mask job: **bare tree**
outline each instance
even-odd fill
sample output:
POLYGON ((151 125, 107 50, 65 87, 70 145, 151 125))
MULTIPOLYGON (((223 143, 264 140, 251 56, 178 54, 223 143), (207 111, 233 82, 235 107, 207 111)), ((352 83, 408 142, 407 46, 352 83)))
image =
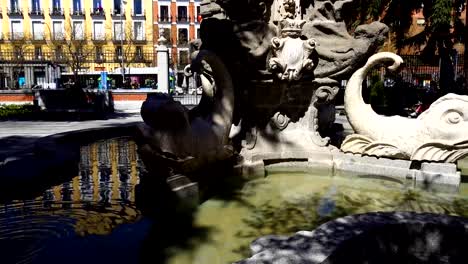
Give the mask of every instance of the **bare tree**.
MULTIPOLYGON (((118 62, 120 66, 123 73, 122 75, 125 79, 125 74, 131 75, 130 71, 132 64, 145 61, 144 54, 143 45, 141 46, 137 45, 140 43, 144 43, 146 40, 145 32, 148 32, 143 28, 139 28, 134 26, 135 24, 130 21, 126 21, 124 25, 125 26, 123 30, 121 30, 122 34, 117 40, 123 38, 121 42, 124 45, 121 45, 121 53, 117 55, 119 55, 118 62)), ((131 85, 128 82, 127 85, 131 85)))
POLYGON ((67 65, 73 73, 74 87, 81 87, 81 78, 79 78, 79 72, 88 61, 88 58, 93 55, 94 50, 93 46, 88 43, 89 36, 86 33, 84 29, 84 24, 81 22, 73 22, 70 18, 65 24, 65 30, 63 33, 55 32, 52 38, 51 45, 55 53, 54 60, 60 63, 67 65))
POLYGON ((31 43, 31 36, 23 33, 11 33, 10 40, 12 44, 12 50, 9 55, 10 55, 11 71, 10 78, 8 86, 14 89, 19 89, 19 80, 20 76, 24 69, 24 65, 27 59, 32 59, 31 56, 34 49, 31 43))

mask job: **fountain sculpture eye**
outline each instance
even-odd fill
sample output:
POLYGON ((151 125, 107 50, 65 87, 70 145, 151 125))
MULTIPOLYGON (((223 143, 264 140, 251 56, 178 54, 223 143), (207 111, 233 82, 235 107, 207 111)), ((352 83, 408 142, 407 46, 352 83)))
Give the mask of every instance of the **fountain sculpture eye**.
POLYGON ((462 113, 456 110, 454 110, 452 109, 443 114, 443 119, 446 123, 451 124, 457 124, 461 122, 464 118, 462 113))
POLYGON ((315 48, 316 44, 316 43, 315 39, 308 39, 307 42, 308 46, 313 49, 315 48))
POLYGON ((281 40, 279 38, 275 37, 273 37, 271 41, 273 48, 278 49, 281 45, 281 40))

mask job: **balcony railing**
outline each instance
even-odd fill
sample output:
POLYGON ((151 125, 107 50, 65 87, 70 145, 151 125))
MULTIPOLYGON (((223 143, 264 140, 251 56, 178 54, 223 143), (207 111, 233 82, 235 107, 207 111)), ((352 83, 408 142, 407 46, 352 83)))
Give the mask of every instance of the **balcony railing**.
MULTIPOLYGON (((80 55, 76 53, 69 53, 62 51, 54 51, 37 53, 33 51, 14 51, 12 52, 0 52, 0 58, 4 61, 14 63, 43 63, 48 62, 64 64, 73 60, 73 56, 75 60, 79 59, 84 63, 110 63, 108 62, 119 64, 122 62, 122 58, 120 54, 113 52, 94 53, 93 55, 80 55)), ((155 53, 149 52, 145 52, 141 53, 131 52, 124 54, 124 63, 149 63, 153 62, 155 53)))
POLYGON ((90 12, 91 16, 100 17, 104 17, 105 15, 105 10, 101 7, 97 8, 92 8, 90 12))
POLYGON ((96 53, 95 60, 98 63, 102 63, 106 62, 106 57, 105 59, 104 53, 98 53, 97 55, 96 53))
POLYGON ((93 41, 106 41, 106 36, 105 34, 101 34, 95 33, 93 36, 93 41))
POLYGON ((63 33, 55 33, 51 35, 51 39, 55 41, 64 41, 65 39, 65 34, 63 33))
POLYGON ((45 39, 45 38, 44 34, 33 34, 32 37, 32 41, 37 41, 35 42, 40 41, 44 41, 45 39))
POLYGON ((112 40, 115 42, 126 42, 126 39, 124 34, 120 34, 122 35, 114 35, 112 40))
POLYGON ((146 40, 146 36, 144 35, 134 35, 134 42, 145 42, 146 40))
POLYGON ((64 10, 63 8, 59 8, 55 7, 50 9, 49 10, 49 15, 52 16, 56 16, 54 17, 60 16, 64 16, 64 10))
POLYGON ((8 10, 7 8, 7 14, 10 16, 23 16, 23 12, 22 8, 12 8, 14 9, 9 8, 8 10))
POLYGON ((188 17, 186 16, 180 16, 176 17, 177 22, 189 22, 188 17))
POLYGON ((70 9, 70 15, 73 16, 84 16, 85 14, 84 9, 80 8, 79 9, 77 8, 72 8, 74 9, 70 9))
MULTIPOLYGON (((119 9, 111 9, 110 12, 111 12, 111 16, 115 18, 116 17, 120 17, 121 15, 121 10, 119 9)), ((123 12, 122 16, 125 17, 125 10, 123 10, 123 12)))
POLYGON ((44 10, 41 8, 30 8, 28 13, 29 13, 30 16, 44 16, 44 10))
POLYGON ((9 34, 9 40, 12 41, 20 41, 25 39, 25 35, 24 32, 14 32, 9 34))
POLYGON ((158 16, 158 21, 161 22, 171 22, 171 20, 169 16, 158 16))
POLYGON ((132 17, 142 17, 142 18, 146 17, 146 11, 144 10, 139 10, 140 12, 135 11, 137 10, 131 9, 131 13, 132 17))

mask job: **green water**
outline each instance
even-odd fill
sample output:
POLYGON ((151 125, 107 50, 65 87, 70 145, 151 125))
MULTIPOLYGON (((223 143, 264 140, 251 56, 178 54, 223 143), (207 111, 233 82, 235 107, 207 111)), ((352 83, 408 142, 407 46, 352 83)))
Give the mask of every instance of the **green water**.
POLYGON ((436 193, 405 187, 401 184, 393 181, 322 176, 302 174, 273 174, 265 178, 247 183, 238 193, 229 199, 211 199, 202 204, 196 214, 195 226, 208 231, 204 239, 198 239, 193 243, 194 247, 189 250, 178 250, 168 263, 176 264, 189 263, 197 264, 208 263, 230 263, 248 257, 250 253, 249 245, 252 240, 261 236, 270 234, 283 235, 292 234, 300 230, 312 230, 321 224, 333 219, 343 216, 360 213, 380 211, 404 211, 427 212, 456 215, 468 216, 468 196, 467 187, 463 185, 458 194, 450 194, 436 193))

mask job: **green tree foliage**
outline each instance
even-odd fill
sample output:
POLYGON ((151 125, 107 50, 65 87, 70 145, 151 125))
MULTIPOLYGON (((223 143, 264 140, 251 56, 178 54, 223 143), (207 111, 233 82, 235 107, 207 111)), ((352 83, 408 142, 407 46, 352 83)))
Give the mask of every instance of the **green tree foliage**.
MULTIPOLYGON (((423 59, 431 60, 437 53, 440 57, 444 70, 440 75, 440 86, 443 88, 454 86, 453 79, 453 70, 450 72, 449 68, 453 68, 452 59, 454 42, 463 41, 466 48, 466 41, 465 36, 466 28, 460 20, 459 15, 466 7, 467 0, 355 0, 349 10, 344 19, 351 30, 360 24, 367 23, 374 21, 380 21, 386 24, 390 27, 390 34, 393 38, 393 43, 398 54, 405 47, 412 46, 418 49, 422 47, 421 54, 423 59), (412 16, 414 12, 422 9, 425 20, 425 29, 412 37, 407 34, 412 24, 412 16)), ((468 72, 468 67, 465 63, 465 72, 468 72)))

